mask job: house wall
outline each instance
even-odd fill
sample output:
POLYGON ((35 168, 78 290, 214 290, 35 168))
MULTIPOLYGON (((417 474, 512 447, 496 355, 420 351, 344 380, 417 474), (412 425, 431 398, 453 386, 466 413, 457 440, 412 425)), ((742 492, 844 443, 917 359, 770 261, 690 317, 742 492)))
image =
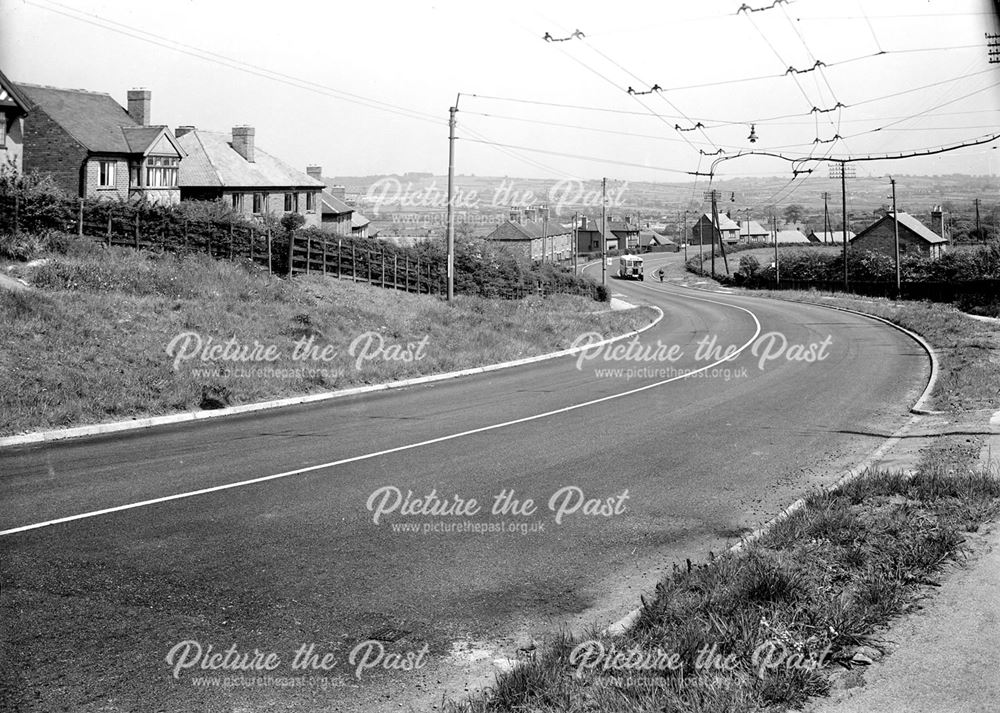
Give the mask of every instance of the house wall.
POLYGON ((129 164, 126 159, 112 156, 92 156, 84 163, 82 195, 89 198, 102 198, 128 200, 129 195, 129 164), (101 161, 112 161, 115 165, 115 185, 111 187, 100 187, 100 165, 101 161))
MULTIPOLYGON (((232 207, 233 194, 242 195, 242 206, 235 211, 248 219, 254 218, 253 209, 253 193, 265 193, 263 212, 279 217, 284 216, 284 196, 286 191, 275 188, 262 190, 244 189, 239 190, 216 188, 183 188, 180 193, 181 200, 220 200, 227 206, 232 207)), ((321 206, 321 188, 314 191, 287 191, 298 193, 299 207, 298 211, 305 219, 304 227, 322 227, 321 206), (314 210, 310 212, 306 210, 306 192, 314 192, 314 210)))
MULTIPOLYGON (((82 171, 88 152, 41 109, 35 106, 24 120, 23 137, 23 169, 25 173, 36 171, 49 174, 58 187, 73 195, 84 196, 82 171)), ((125 179, 127 184, 127 166, 125 179)))
POLYGON ((0 148, 0 166, 12 166, 18 174, 23 172, 23 137, 24 117, 20 116, 12 118, 0 111, 0 121, 6 121, 6 140, 0 148))
MULTIPOLYGON (((851 250, 863 251, 870 250, 893 256, 895 252, 894 224, 892 220, 886 220, 877 224, 868 232, 852 240, 849 245, 851 250)), ((899 224, 900 255, 915 254, 937 256, 944 250, 943 246, 930 244, 915 234, 902 224, 899 224)))
POLYGON ((545 260, 551 260, 554 254, 555 261, 572 258, 572 233, 566 233, 547 237, 544 241, 540 238, 530 240, 531 260, 541 261, 544 253, 545 260))
POLYGON ((322 229, 340 236, 352 236, 352 222, 350 213, 322 216, 321 221, 321 225, 322 229))

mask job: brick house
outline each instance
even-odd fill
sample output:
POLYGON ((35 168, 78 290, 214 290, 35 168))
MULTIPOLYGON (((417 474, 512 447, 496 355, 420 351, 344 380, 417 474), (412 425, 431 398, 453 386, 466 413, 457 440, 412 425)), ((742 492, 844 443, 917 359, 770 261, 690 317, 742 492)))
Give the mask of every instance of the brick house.
POLYGON ((19 88, 28 99, 30 115, 24 126, 24 170, 50 174, 58 186, 69 193, 87 198, 142 199, 161 204, 173 204, 179 202, 178 171, 184 152, 168 127, 150 125, 151 92, 143 89, 131 90, 127 93, 128 111, 107 94, 82 90, 71 90, 19 83, 19 88))
POLYGON ((234 212, 249 218, 297 213, 303 216, 305 227, 321 227, 321 195, 324 183, 297 170, 255 146, 255 128, 248 126, 234 126, 230 134, 200 130, 192 126, 178 126, 175 131, 177 140, 187 155, 181 165, 179 180, 181 200, 221 201, 231 206, 234 212))
POLYGON ((691 230, 692 244, 698 244, 701 239, 705 245, 718 244, 719 234, 726 243, 734 244, 740 241, 740 226, 725 214, 720 212, 718 216, 719 225, 717 230, 714 226, 712 215, 708 213, 703 214, 693 225, 691 230))
POLYGON ((352 236, 358 238, 368 238, 368 232, 369 220, 358 212, 352 205, 346 202, 346 191, 344 186, 337 184, 331 179, 323 178, 321 165, 309 165, 306 170, 307 175, 322 182, 326 187, 322 192, 321 199, 321 228, 339 236, 352 236))
MULTIPOLYGON (((904 212, 898 212, 900 254, 917 254, 937 258, 947 250, 949 239, 945 236, 934 232, 914 217, 904 212)), ((895 234, 893 214, 888 214, 860 232, 850 243, 851 250, 870 250, 895 256, 895 234)), ((935 211, 931 218, 943 228, 943 214, 935 211)))
POLYGON ((743 243, 764 242, 769 240, 771 236, 768 231, 761 226, 757 221, 747 219, 739 222, 739 242, 743 243))
MULTIPOLYGON (((640 228, 638 222, 634 222, 630 216, 623 217, 608 218, 607 229, 607 250, 638 250, 640 246, 640 228)), ((580 215, 577 236, 578 252, 583 253, 600 253, 602 249, 601 245, 602 227, 600 219, 580 215)))
POLYGON ((559 261, 573 256, 573 229, 562 226, 559 222, 545 219, 545 210, 529 209, 525 211, 511 211, 511 218, 499 224, 485 239, 505 244, 513 250, 534 261, 552 260, 559 261))
POLYGON ((18 173, 22 172, 24 118, 28 112, 29 99, 0 71, 0 170, 9 167, 18 173))

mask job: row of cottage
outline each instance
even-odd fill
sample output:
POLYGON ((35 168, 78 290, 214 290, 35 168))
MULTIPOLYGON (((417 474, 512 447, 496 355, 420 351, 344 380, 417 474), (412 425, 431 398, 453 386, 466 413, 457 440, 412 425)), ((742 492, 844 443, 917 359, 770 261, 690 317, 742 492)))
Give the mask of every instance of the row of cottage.
MULTIPOLYGON (((508 219, 502 222, 486 238, 509 245, 535 261, 557 261, 572 258, 575 238, 576 254, 601 253, 602 233, 600 221, 585 217, 578 218, 578 222, 565 224, 549 219, 544 208, 530 209, 513 209, 508 219)), ((894 254, 895 232, 898 225, 901 252, 937 257, 945 251, 950 241, 946 236, 944 216, 940 208, 932 210, 932 222, 939 231, 930 229, 913 216, 900 211, 895 221, 891 213, 882 217, 857 234, 848 230, 847 236, 850 246, 860 249, 894 254)), ((735 221, 724 213, 719 213, 717 227, 710 214, 705 213, 691 226, 689 244, 708 246, 721 240, 730 245, 745 243, 776 243, 780 245, 841 244, 842 232, 811 232, 807 235, 796 229, 778 230, 774 236, 753 220, 735 221)), ((605 250, 625 252, 675 251, 680 247, 661 233, 641 228, 637 219, 615 217, 608 222, 605 250)))
POLYGON ((200 130, 193 126, 170 127, 151 124, 151 91, 137 88, 127 92, 127 109, 107 94, 76 89, 66 89, 12 82, 0 71, 0 163, 20 172, 46 173, 67 193, 87 198, 142 199, 159 204, 173 204, 183 200, 221 200, 246 217, 297 213, 303 216, 306 226, 326 229, 338 235, 367 237, 368 220, 345 202, 344 189, 322 175, 322 167, 313 165, 301 172, 256 146, 254 126, 236 126, 228 133, 200 130))

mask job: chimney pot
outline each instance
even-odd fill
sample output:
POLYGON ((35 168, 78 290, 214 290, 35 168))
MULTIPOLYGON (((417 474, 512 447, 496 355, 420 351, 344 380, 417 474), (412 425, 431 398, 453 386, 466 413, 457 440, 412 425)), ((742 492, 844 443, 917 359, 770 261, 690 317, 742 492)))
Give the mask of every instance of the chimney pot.
POLYGON ((148 126, 151 118, 151 90, 141 89, 131 89, 127 93, 128 114, 139 124, 143 126, 148 126))
POLYGON ((255 160, 254 155, 255 131, 254 127, 248 126, 237 126, 232 128, 232 147, 248 162, 253 163, 255 160))
POLYGON ((308 165, 306 168, 307 175, 313 178, 318 180, 322 180, 322 166, 318 165, 308 165))
POLYGON ((182 126, 177 126, 174 132, 174 136, 178 138, 186 134, 196 130, 196 127, 192 125, 180 125, 182 126))

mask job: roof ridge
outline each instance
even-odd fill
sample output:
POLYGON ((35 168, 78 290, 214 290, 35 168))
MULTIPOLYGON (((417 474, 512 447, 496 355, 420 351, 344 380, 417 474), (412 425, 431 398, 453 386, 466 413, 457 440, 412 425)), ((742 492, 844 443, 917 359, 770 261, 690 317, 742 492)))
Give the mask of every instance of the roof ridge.
POLYGON ((70 88, 58 87, 51 85, 38 84, 25 82, 16 81, 15 84, 19 86, 43 89, 48 89, 57 91, 74 92, 109 97, 113 99, 113 97, 110 93, 80 88, 70 88))
POLYGON ((193 133, 207 161, 220 185, 220 186, 225 187, 225 182, 219 169, 212 159, 211 153, 206 148, 199 134, 200 130, 196 129, 189 133, 193 133))

